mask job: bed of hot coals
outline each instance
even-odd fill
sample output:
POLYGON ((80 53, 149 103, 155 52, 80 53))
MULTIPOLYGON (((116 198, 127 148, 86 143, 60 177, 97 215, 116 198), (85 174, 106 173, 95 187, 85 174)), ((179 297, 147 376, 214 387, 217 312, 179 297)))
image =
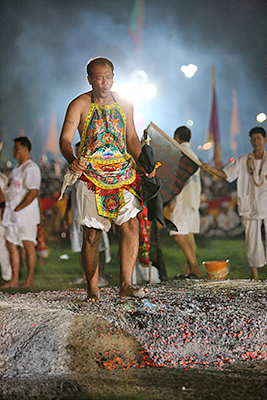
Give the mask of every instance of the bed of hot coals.
POLYGON ((214 367, 219 370, 226 365, 254 360, 267 360, 267 282, 253 282, 246 280, 226 281, 213 281, 199 280, 181 281, 175 280, 164 283, 148 285, 149 294, 146 299, 121 301, 119 297, 119 289, 115 287, 102 288, 100 301, 95 303, 85 302, 86 296, 86 290, 82 289, 22 294, 6 294, 0 293, 0 300, 8 300, 9 304, 23 304, 29 307, 71 311, 75 314, 94 315, 103 317, 135 337, 148 353, 144 363, 151 366, 183 367, 186 369, 204 366, 214 367))

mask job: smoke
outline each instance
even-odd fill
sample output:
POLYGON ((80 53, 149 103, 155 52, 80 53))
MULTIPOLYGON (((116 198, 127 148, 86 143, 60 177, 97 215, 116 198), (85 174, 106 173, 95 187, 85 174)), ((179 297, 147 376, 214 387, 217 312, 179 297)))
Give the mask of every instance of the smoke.
POLYGON ((84 68, 89 58, 101 55, 111 59, 115 66, 115 82, 119 83, 128 80, 133 70, 140 69, 146 71, 150 83, 157 85, 157 96, 146 103, 142 103, 136 110, 144 115, 147 124, 152 120, 170 135, 180 125, 185 124, 188 118, 194 120, 192 143, 194 149, 205 141, 211 104, 211 65, 215 68, 222 150, 224 159, 229 159, 229 131, 232 101, 232 89, 236 87, 241 118, 241 125, 246 151, 250 149, 246 133, 256 124, 255 117, 258 112, 267 111, 266 96, 266 73, 265 68, 267 59, 266 18, 266 2, 262 0, 251 2, 236 0, 222 0, 219 4, 210 0, 190 2, 178 1, 145 1, 145 7, 142 52, 136 53, 134 44, 128 33, 129 23, 134 1, 113 0, 68 2, 58 0, 21 2, 10 0, 1 2, 2 25, 1 50, 1 116, 0 133, 11 158, 12 139, 22 131, 34 140, 35 159, 40 157, 41 142, 45 141, 52 111, 56 109, 59 132, 69 101, 89 89, 84 68), (181 71, 181 65, 196 64, 198 69, 194 77, 187 79, 181 71), (44 137, 40 139, 40 130, 44 131, 44 137))

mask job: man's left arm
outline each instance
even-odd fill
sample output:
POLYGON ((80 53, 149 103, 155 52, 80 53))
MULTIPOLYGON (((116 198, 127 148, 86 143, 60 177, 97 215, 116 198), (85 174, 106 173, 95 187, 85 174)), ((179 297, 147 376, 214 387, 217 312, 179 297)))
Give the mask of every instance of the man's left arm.
POLYGON ((14 211, 19 211, 21 210, 30 204, 37 196, 39 191, 37 190, 39 189, 30 189, 23 200, 22 200, 20 204, 18 204, 14 211))
POLYGON ((41 172, 38 166, 36 166, 30 168, 26 170, 25 180, 24 182, 25 186, 28 190, 27 194, 17 206, 14 211, 19 211, 23 209, 33 202, 33 200, 38 196, 41 183, 41 172))
MULTIPOLYGON (((135 129, 133 118, 133 107, 131 103, 128 103, 126 106, 127 111, 126 114, 126 139, 127 147, 129 151, 136 161, 137 161, 142 149, 142 146, 135 129)), ((152 172, 152 173, 148 174, 144 171, 145 175, 150 178, 151 177, 155 176, 156 172, 155 168, 152 172)))

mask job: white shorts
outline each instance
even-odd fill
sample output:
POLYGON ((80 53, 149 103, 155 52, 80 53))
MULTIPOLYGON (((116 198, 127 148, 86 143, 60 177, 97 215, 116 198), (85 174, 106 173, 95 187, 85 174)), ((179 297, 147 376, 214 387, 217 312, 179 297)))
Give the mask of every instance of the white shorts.
MULTIPOLYGON (((250 267, 258 267, 256 268, 263 267, 267 262, 267 260, 263 243, 261 230, 262 220, 254 220, 242 218, 242 222, 245 229, 246 244, 247 248, 247 254, 248 260, 250 267)), ((265 231, 267 234, 267 218, 264 219, 265 231)))
POLYGON ((176 201, 174 207, 174 209, 170 216, 170 220, 177 226, 178 232, 174 231, 170 231, 169 234, 170 236, 177 235, 186 235, 190 233, 199 233, 200 227, 200 218, 199 211, 194 209, 190 206, 184 202, 176 201))
POLYGON ((6 227, 6 240, 11 243, 23 247, 23 241, 28 241, 33 242, 35 246, 37 243, 37 225, 28 224, 27 226, 23 226, 19 227, 18 226, 10 225, 6 227))
POLYGON ((70 229, 70 238, 71 248, 73 252, 80 252, 82 248, 83 240, 83 231, 81 225, 76 221, 72 221, 70 229))
MULTIPOLYGON (((97 209, 95 195, 95 193, 87 188, 87 183, 83 181, 79 181, 77 185, 77 203, 79 216, 78 221, 81 225, 86 226, 89 228, 100 229, 100 230, 108 232, 111 226, 111 222, 109 218, 99 215, 97 209)), ((123 194, 125 199, 126 204, 120 209, 117 217, 112 219, 116 225, 120 225, 119 226, 133 218, 141 211, 140 201, 130 192, 126 190, 123 190, 123 194)))

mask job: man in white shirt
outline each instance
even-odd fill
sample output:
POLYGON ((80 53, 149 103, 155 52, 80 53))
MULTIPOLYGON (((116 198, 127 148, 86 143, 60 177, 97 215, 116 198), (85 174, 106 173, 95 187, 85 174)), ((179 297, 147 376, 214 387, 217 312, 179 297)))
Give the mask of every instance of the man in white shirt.
MULTIPOLYGON (((178 232, 170 231, 170 236, 173 236, 175 241, 181 248, 187 260, 186 272, 180 277, 196 278, 200 277, 202 274, 198 266, 196 258, 196 251, 194 234, 199 233, 200 227, 200 217, 199 212, 201 188, 200 172, 199 168, 187 181, 180 193, 174 199, 171 203, 170 208, 171 214, 170 219, 178 227, 178 232)), ((174 139, 191 154, 194 158, 198 159, 196 155, 191 148, 189 142, 191 138, 191 130, 185 126, 178 127, 174 134, 174 139)))
POLYGON ((30 140, 27 137, 21 136, 14 139, 13 156, 18 161, 18 165, 14 168, 9 177, 9 182, 6 189, 5 208, 3 216, 2 223, 6 228, 6 238, 12 269, 12 276, 11 280, 5 283, 1 288, 18 287, 20 258, 18 246, 24 247, 26 254, 28 271, 28 275, 23 287, 32 287, 36 260, 36 252, 35 248, 37 235, 37 226, 40 222, 40 212, 37 198, 41 181, 41 173, 37 164, 30 159, 31 144, 30 140))
POLYGON ((206 164, 202 165, 202 170, 225 179, 229 182, 233 182, 237 178, 237 197, 238 211, 245 229, 245 233, 247 249, 247 255, 251 271, 251 280, 258 280, 258 268, 263 267, 267 262, 266 255, 262 238, 261 228, 263 222, 265 227, 265 233, 267 231, 267 153, 264 146, 267 141, 266 136, 266 131, 261 127, 255 127, 249 131, 250 140, 253 150, 251 153, 242 156, 232 163, 229 164, 221 170, 206 164))

